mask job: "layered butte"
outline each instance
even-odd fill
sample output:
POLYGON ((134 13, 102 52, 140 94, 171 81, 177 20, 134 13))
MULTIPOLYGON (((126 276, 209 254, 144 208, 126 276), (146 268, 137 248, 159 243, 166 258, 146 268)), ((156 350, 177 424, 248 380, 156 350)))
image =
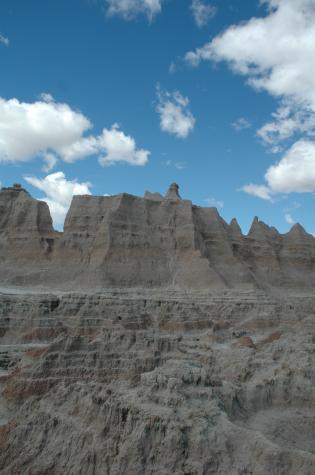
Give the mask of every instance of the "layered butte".
POLYGON ((13 285, 61 286, 70 289, 82 288, 129 287, 188 289, 260 288, 267 290, 274 288, 308 290, 314 286, 315 239, 296 223, 288 234, 282 234, 255 218, 248 235, 244 236, 235 218, 228 224, 222 219, 215 208, 205 208, 193 205, 191 201, 180 199, 177 184, 172 184, 165 197, 157 193, 146 193, 143 199, 125 193, 111 197, 85 196, 74 196, 61 233, 54 231, 48 207, 45 203, 34 199, 20 186, 2 189, 0 193, 0 282, 13 285))

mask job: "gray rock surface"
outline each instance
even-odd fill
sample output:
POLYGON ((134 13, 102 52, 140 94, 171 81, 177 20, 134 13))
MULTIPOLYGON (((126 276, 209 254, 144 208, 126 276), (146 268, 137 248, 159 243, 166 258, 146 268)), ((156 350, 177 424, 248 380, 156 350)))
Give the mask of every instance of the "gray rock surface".
POLYGON ((46 263, 50 260, 54 243, 57 241, 59 233, 57 233, 53 230, 52 221, 49 209, 46 203, 32 198, 30 194, 19 185, 14 185, 13 187, 0 189, 0 281, 4 282, 9 281, 14 284, 21 285, 27 282, 40 279, 41 269, 47 267, 46 263))
POLYGON ((315 285, 315 239, 296 224, 289 233, 282 235, 255 217, 248 236, 243 235, 236 220, 228 224, 221 218, 215 208, 202 208, 180 198, 177 184, 173 183, 164 198, 159 194, 147 192, 144 199, 124 193, 111 197, 81 196, 74 197, 66 219, 63 233, 53 232, 49 211, 46 204, 33 199, 24 189, 14 187, 0 191, 0 283, 11 285, 33 284, 72 289, 115 287, 171 288, 175 289, 244 288, 250 289, 259 288, 268 291, 294 289, 310 291, 315 285))
POLYGON ((165 196, 146 193, 145 199, 126 194, 111 197, 75 196, 61 234, 53 230, 48 207, 17 186, 0 191, 0 400, 0 473, 4 475, 170 475, 313 475, 315 470, 315 349, 314 238, 297 224, 285 236, 255 218, 248 235, 244 237, 236 220, 226 223, 214 208, 202 208, 180 198, 177 186, 172 185, 165 196))
POLYGON ((211 293, 146 290, 110 290, 100 293, 2 293, 0 300, 1 343, 0 348, 0 450, 0 474, 153 474, 200 475, 204 474, 313 475, 315 468, 314 432, 315 428, 315 369, 314 297, 274 299, 261 292, 237 291, 220 291, 211 293))

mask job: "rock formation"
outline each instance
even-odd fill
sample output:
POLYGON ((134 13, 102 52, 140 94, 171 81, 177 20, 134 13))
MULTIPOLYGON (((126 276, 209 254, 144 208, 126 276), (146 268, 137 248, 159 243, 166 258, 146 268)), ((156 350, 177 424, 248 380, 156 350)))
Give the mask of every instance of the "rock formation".
POLYGON ((315 471, 315 350, 314 239, 297 224, 285 236, 255 218, 248 235, 244 237, 236 220, 226 224, 215 208, 200 208, 181 198, 174 183, 165 197, 147 192, 144 199, 126 194, 110 197, 74 196, 62 233, 54 232, 47 204, 35 200, 19 186, 1 190, 0 198, 0 473, 4 475, 104 475, 215 475, 313 475, 315 471))
POLYGON ((21 284, 24 280, 33 285, 60 286, 70 289, 82 288, 129 287, 194 289, 225 288, 258 288, 270 291, 274 289, 311 289, 315 283, 315 239, 304 231, 300 225, 295 225, 289 233, 283 235, 255 218, 248 235, 243 236, 236 219, 229 225, 221 218, 215 208, 202 208, 180 198, 178 185, 173 182, 164 198, 158 193, 146 193, 143 199, 125 193, 111 197, 81 196, 74 197, 66 219, 63 233, 54 233, 48 208, 45 203, 35 200, 19 186, 0 191, 0 282, 12 285, 21 284))

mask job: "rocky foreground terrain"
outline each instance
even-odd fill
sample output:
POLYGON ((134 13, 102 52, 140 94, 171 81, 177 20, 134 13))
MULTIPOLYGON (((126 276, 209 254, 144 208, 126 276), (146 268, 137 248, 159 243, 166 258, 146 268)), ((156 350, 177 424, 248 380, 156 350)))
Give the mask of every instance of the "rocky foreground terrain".
POLYGON ((19 186, 1 190, 0 198, 0 473, 37 475, 86 474, 146 474, 205 475, 209 474, 254 475, 314 475, 315 468, 315 239, 296 224, 288 234, 282 235, 255 218, 248 236, 244 236, 235 220, 228 225, 213 208, 200 208, 179 197, 177 186, 173 184, 165 197, 157 193, 146 193, 144 199, 125 194, 111 197, 75 196, 67 217, 63 234, 54 231, 47 205, 34 199, 19 186))

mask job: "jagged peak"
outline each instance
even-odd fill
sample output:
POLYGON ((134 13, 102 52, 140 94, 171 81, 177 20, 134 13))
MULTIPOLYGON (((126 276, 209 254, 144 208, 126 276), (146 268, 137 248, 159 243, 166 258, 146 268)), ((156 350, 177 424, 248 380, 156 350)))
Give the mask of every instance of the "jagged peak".
POLYGON ((250 229, 248 234, 250 235, 254 233, 258 230, 260 231, 261 229, 261 222, 260 222, 258 217, 256 215, 253 219, 250 229))
POLYGON ((255 234, 265 234, 269 235, 273 237, 278 237, 279 233, 275 227, 271 227, 266 224, 262 221, 256 216, 255 216, 249 231, 248 236, 251 236, 255 234))
POLYGON ((242 232, 239 224, 236 218, 233 218, 230 223, 229 226, 232 233, 237 235, 242 236, 242 232))
POLYGON ((301 232, 306 233, 306 232, 303 226, 299 223, 295 223, 292 227, 291 230, 295 230, 301 232))
POLYGON ((181 200, 181 198, 179 194, 179 187, 177 183, 172 183, 169 187, 169 188, 165 196, 165 199, 176 200, 181 200))
POLYGON ((302 225, 298 223, 295 223, 287 234, 289 236, 295 237, 302 236, 311 236, 311 235, 307 233, 302 225))

